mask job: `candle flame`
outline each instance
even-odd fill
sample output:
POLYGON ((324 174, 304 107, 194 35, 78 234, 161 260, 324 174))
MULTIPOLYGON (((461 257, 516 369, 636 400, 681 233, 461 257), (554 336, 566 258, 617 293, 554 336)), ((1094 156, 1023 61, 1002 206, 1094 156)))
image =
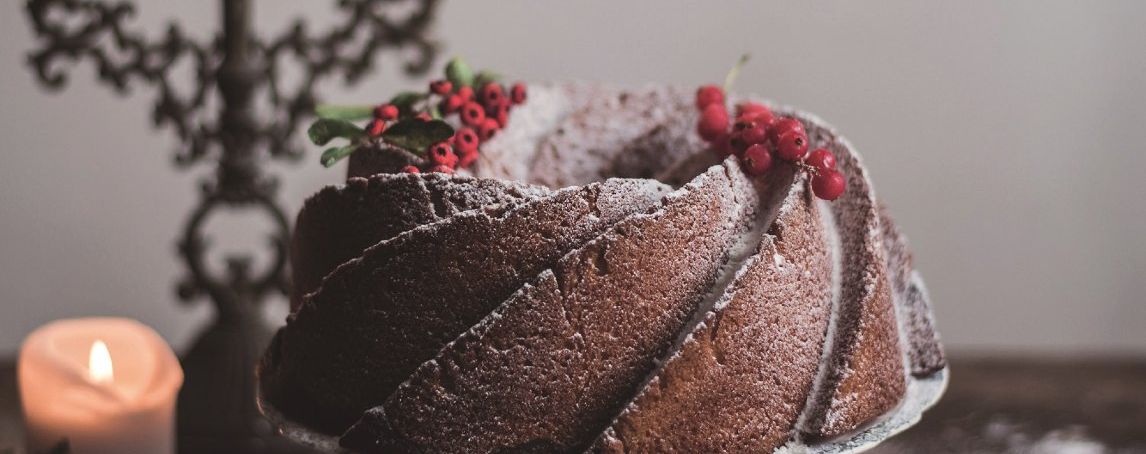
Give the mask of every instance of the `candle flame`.
POLYGON ((106 344, 101 340, 96 340, 92 345, 89 356, 89 361, 88 378, 94 383, 108 383, 112 381, 114 377, 112 360, 106 344))

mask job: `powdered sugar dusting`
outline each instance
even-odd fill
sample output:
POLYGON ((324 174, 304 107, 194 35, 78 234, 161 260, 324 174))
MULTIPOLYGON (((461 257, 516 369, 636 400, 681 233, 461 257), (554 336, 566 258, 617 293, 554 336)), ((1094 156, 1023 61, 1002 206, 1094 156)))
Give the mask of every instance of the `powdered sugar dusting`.
MULTIPOLYGON (((733 182, 731 200, 712 199, 729 212, 755 213, 762 220, 727 244, 714 282, 676 335, 677 340, 651 364, 645 379, 654 379, 665 363, 679 359, 681 344, 693 342, 696 330, 714 327, 707 314, 726 309, 732 294, 724 290, 751 266, 767 264, 779 272, 812 278, 812 270, 801 269, 801 254, 787 255, 774 247, 766 231, 776 217, 786 216, 796 207, 790 195, 806 190, 806 179, 786 180, 787 191, 773 191, 779 199, 758 201, 733 159, 692 179, 693 174, 712 158, 695 133, 691 90, 657 86, 628 91, 593 84, 531 84, 529 101, 512 112, 511 124, 483 147, 483 155, 472 172, 479 177, 538 182, 553 187, 584 184, 613 174, 685 183, 682 188, 663 197, 662 203, 630 214, 609 205, 597 206, 596 198, 650 200, 665 194, 664 186, 635 184, 610 187, 617 192, 593 194, 581 221, 596 225, 625 216, 624 226, 645 225, 667 215, 666 207, 694 200, 719 171, 733 182)), ((869 177, 850 144, 817 118, 785 107, 777 112, 796 116, 815 127, 808 130, 829 138, 847 171, 851 201, 831 205, 816 199, 815 206, 830 252, 831 301, 826 336, 810 394, 795 428, 810 431, 809 420, 817 395, 830 395, 829 408, 850 407, 870 398, 861 393, 837 394, 828 389, 853 374, 850 361, 835 362, 840 354, 835 348, 845 296, 845 265, 851 261, 856 240, 873 249, 871 259, 882 264, 885 246, 878 222, 855 222, 854 210, 877 206, 869 177)), ((515 323, 507 314, 509 301, 550 292, 564 297, 586 282, 593 282, 593 272, 612 280, 611 269, 632 264, 612 258, 611 243, 634 233, 626 229, 600 235, 568 253, 562 261, 570 261, 571 277, 547 268, 466 331, 468 339, 480 338, 496 326, 515 323)), ((841 452, 864 448, 910 425, 942 392, 946 379, 945 370, 919 380, 908 376, 904 403, 870 427, 834 443, 805 448, 796 440, 785 448, 791 452, 841 452)), ((438 391, 462 400, 465 386, 454 381, 472 370, 458 362, 475 347, 507 357, 523 354, 542 332, 529 329, 516 336, 478 344, 423 363, 419 370, 432 369, 423 379, 403 382, 398 392, 413 393, 428 380, 440 383, 438 391)), ((500 221, 516 212, 514 206, 493 206, 468 213, 432 200, 422 208, 452 222, 472 215, 500 221)), ((576 360, 568 355, 595 339, 576 330, 555 353, 565 361, 576 360)), ((820 422, 832 427, 855 427, 854 415, 829 411, 820 422)), ((445 221, 418 226, 385 243, 416 235, 437 236, 445 221)), ((564 307, 554 322, 577 326, 581 322, 577 307, 564 307)), ((729 215, 709 227, 721 232, 737 232, 743 226, 729 215)), ((871 295, 881 290, 874 281, 850 282, 851 291, 871 295)), ((557 197, 583 188, 573 187, 552 195, 524 190, 521 198, 557 197)), ((620 342, 641 332, 610 332, 610 342, 620 342)), ((905 338, 903 314, 896 314, 899 342, 905 338)), ((496 428, 486 427, 479 433, 457 433, 463 437, 480 437, 496 428)), ((925 294, 921 279, 913 273, 910 284, 925 294)), ((655 279, 658 274, 635 268, 636 275, 655 279)), ((545 437, 532 439, 525 448, 560 447, 532 443, 545 437)), ((516 391, 527 392, 536 383, 517 384, 516 391)), ((436 406, 419 407, 417 412, 436 412, 436 406)), ((515 369, 517 373, 532 373, 533 362, 530 367, 515 369)), ((350 260, 344 266, 360 266, 359 260, 350 260)), ((581 387, 580 392, 594 393, 598 389, 581 387)), ((859 331, 857 343, 870 333, 859 331)), ((469 421, 464 413, 451 416, 469 421)), ((584 301, 595 306, 600 300, 584 301)))
MULTIPOLYGON (((489 317, 439 351, 436 363, 425 363, 386 401, 384 413, 388 426, 396 429, 383 441, 406 443, 430 452, 497 451, 526 445, 543 447, 542 451, 565 451, 584 442, 586 435, 594 435, 631 387, 636 386, 656 358, 667 352, 676 334, 702 301, 730 247, 748 226, 751 213, 745 213, 744 192, 737 192, 726 168, 717 167, 698 178, 699 187, 675 191, 658 211, 632 215, 564 257, 529 286, 497 307, 500 319, 489 317), (658 267, 662 274, 644 274, 649 267, 658 267), (493 399, 499 405, 486 405, 484 399, 493 399)), ((347 437, 371 429, 363 427, 348 432, 347 437)))
POLYGON ((842 274, 843 252, 838 229, 835 223, 835 215, 826 202, 821 200, 817 200, 822 225, 826 232, 831 254, 832 274, 832 301, 828 326, 825 343, 819 363, 817 376, 796 426, 798 433, 805 433, 810 430, 809 423, 811 413, 814 409, 816 396, 820 395, 824 392, 834 351, 832 341, 835 337, 839 322, 839 313, 842 295, 842 274))
POLYGON ((482 145, 482 155, 472 172, 477 177, 507 179, 517 181, 530 181, 529 169, 537 150, 537 145, 546 137, 550 136, 560 123, 586 101, 583 93, 591 89, 587 86, 576 84, 550 84, 532 84, 528 85, 529 101, 511 110, 508 127, 501 131, 490 141, 482 145))

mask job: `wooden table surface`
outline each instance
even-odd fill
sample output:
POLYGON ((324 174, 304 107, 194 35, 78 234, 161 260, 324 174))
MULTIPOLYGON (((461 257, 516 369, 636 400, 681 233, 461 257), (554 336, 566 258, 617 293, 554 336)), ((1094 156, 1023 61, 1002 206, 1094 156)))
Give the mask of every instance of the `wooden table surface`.
MULTIPOLYGON (((950 385, 942 400, 913 428, 893 438, 870 452, 883 453, 1146 453, 1146 358, 1039 359, 1028 357, 956 357, 952 360, 950 385)), ((13 362, 0 360, 0 453, 21 454, 22 431, 13 362)))

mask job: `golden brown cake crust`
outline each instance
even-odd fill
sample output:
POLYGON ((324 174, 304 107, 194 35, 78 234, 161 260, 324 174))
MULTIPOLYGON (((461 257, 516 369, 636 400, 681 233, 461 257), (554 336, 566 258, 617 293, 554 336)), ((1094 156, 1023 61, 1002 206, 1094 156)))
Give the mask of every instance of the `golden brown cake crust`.
POLYGON ((880 204, 879 210, 883 243, 887 251, 887 270, 902 332, 906 339, 911 371, 914 376, 925 377, 947 366, 945 354, 939 339, 930 305, 930 300, 922 280, 914 269, 906 236, 900 231, 888 213, 886 207, 880 204))
MULTIPOLYGON (((746 179, 733 159, 721 165, 696 135, 692 91, 659 85, 628 91, 590 83, 530 86, 530 101, 516 108, 509 126, 484 145, 471 179, 430 174, 352 178, 349 189, 323 191, 300 214, 296 268, 302 274, 298 307, 265 355, 261 378, 267 399, 289 417, 336 434, 353 424, 341 443, 363 452, 579 452, 583 450, 630 452, 758 452, 791 442, 822 441, 861 429, 898 406, 911 375, 926 377, 946 366, 921 278, 912 268, 905 240, 878 205, 865 169, 848 143, 818 119, 788 109, 773 110, 802 119, 812 145, 833 151, 848 191, 835 202, 812 201, 805 176, 781 178, 746 179), (665 199, 669 188, 649 180, 615 180, 557 190, 512 183, 583 184, 614 176, 651 178, 686 188, 665 199)), ((412 157, 382 148, 353 153, 349 171, 352 176, 396 171, 412 157)))
POLYGON ((562 191, 521 204, 460 213, 439 222, 419 227, 368 248, 361 256, 338 267, 289 319, 275 341, 273 358, 284 360, 264 363, 263 383, 285 414, 337 431, 350 425, 366 409, 379 404, 421 363, 485 316, 519 288, 568 252, 632 213, 639 213, 654 207, 669 188, 650 180, 617 179, 562 191))
POLYGON ((811 440, 832 438, 850 432, 894 408, 902 398, 906 389, 906 380, 896 318, 886 266, 886 253, 883 248, 875 197, 866 171, 849 145, 815 118, 803 116, 812 146, 828 148, 836 157, 838 169, 846 177, 847 189, 843 196, 831 203, 834 228, 838 233, 841 261, 837 264, 841 272, 833 331, 828 341, 826 362, 815 394, 810 401, 802 431, 811 440))
POLYGON ((674 356, 617 419, 593 447, 595 452, 768 452, 788 441, 815 379, 830 314, 832 296, 831 255, 829 240, 820 222, 820 208, 802 182, 792 187, 779 217, 716 308, 709 312, 674 356))
POLYGON ((368 452, 386 452, 396 446, 413 446, 424 452, 500 452, 531 448, 555 453, 583 449, 605 427, 653 366, 653 361, 666 353, 684 324, 706 296, 728 254, 730 247, 751 228, 756 203, 751 183, 731 161, 704 174, 687 187, 668 196, 658 212, 627 218, 593 241, 562 259, 551 271, 545 271, 484 320, 419 368, 371 417, 350 429, 343 442, 350 448, 368 452), (359 429, 376 436, 380 417, 389 430, 372 443, 360 444, 359 429))
POLYGON ((308 199, 298 215, 293 234, 291 252, 292 274, 291 309, 297 310, 304 296, 316 290, 324 278, 338 266, 358 256, 370 246, 421 225, 432 223, 461 212, 496 204, 515 203, 551 194, 546 188, 501 180, 448 177, 442 173, 419 176, 408 174, 379 174, 366 178, 351 177, 345 186, 329 186, 308 199))

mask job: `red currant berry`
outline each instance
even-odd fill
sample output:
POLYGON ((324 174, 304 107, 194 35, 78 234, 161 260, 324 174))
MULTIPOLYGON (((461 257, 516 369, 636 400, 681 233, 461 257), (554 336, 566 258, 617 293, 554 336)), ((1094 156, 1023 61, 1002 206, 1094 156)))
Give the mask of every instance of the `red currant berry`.
POLYGON ((460 96, 456 94, 453 94, 443 99, 440 105, 440 110, 445 114, 451 114, 457 112, 462 106, 464 102, 460 96))
POLYGON ((430 147, 428 154, 428 158, 431 163, 437 165, 443 165, 453 167, 457 164, 458 158, 449 144, 443 141, 436 143, 430 147))
POLYGON ((751 144, 745 140, 743 131, 732 130, 728 137, 728 144, 729 150, 732 154, 741 155, 751 144))
POLYGON ((488 106, 495 106, 499 104, 504 97, 504 92, 502 86, 494 82, 490 82, 481 87, 481 99, 484 104, 488 106))
POLYGON ((697 91, 695 100, 697 109, 703 111, 708 105, 715 104, 723 105, 725 99, 723 89, 715 85, 706 85, 699 88, 697 91))
POLYGON ((736 109, 737 119, 741 118, 753 121, 764 126, 766 130, 771 127, 775 120, 774 114, 765 106, 761 104, 749 102, 745 102, 737 105, 736 109))
POLYGON ((790 130, 797 131, 806 137, 806 133, 802 122, 792 117, 781 117, 783 118, 776 119, 768 131, 769 137, 774 143, 778 142, 779 137, 790 130))
POLYGON ((461 168, 467 168, 473 164, 478 158, 479 154, 477 148, 473 148, 475 149, 461 151, 460 153, 458 167, 461 168))
POLYGON ((762 144, 753 144, 747 148, 741 157, 741 161, 746 172, 750 175, 761 175, 767 171, 772 165, 772 157, 766 146, 762 144))
POLYGON ((772 126, 774 119, 766 114, 759 112, 750 112, 741 114, 736 117, 736 122, 750 122, 758 124, 766 131, 772 126))
POLYGON ((697 125, 699 136, 706 141, 712 142, 726 135, 729 125, 729 119, 728 114, 722 105, 714 104, 704 108, 697 125))
POLYGON ((741 116, 734 125, 734 132, 739 133, 743 141, 748 145, 765 143, 767 139, 766 129, 765 125, 751 119, 741 116))
POLYGON ((748 113, 771 112, 767 107, 759 103, 750 101, 746 101, 737 104, 735 107, 735 112, 738 117, 748 113))
POLYGON ((511 93, 512 103, 516 105, 524 103, 527 98, 526 84, 519 82, 513 85, 511 89, 511 93))
POLYGON ((799 160, 806 154, 808 147, 808 140, 805 134, 801 131, 791 131, 791 130, 780 135, 776 143, 777 153, 780 158, 791 161, 799 160))
POLYGON ((454 174, 455 172, 454 168, 449 166, 443 165, 436 165, 429 169, 430 172, 442 173, 447 174, 454 174))
POLYGON ((500 127, 497 121, 492 118, 486 118, 478 130, 478 135, 483 142, 489 140, 499 131, 500 127))
POLYGON ((463 102, 467 102, 473 100, 474 91, 472 87, 468 86, 461 86, 457 91, 457 95, 462 98, 463 102))
POLYGON ((474 130, 468 127, 463 127, 458 130, 453 137, 456 148, 461 152, 476 151, 479 144, 479 136, 474 130))
POLYGON ((834 170, 830 170, 813 177, 812 182, 813 193, 818 197, 825 200, 831 201, 836 199, 845 192, 845 180, 843 176, 840 172, 834 170))
POLYGON ((467 125, 473 127, 480 127, 484 122, 486 118, 485 111, 478 103, 471 101, 464 104, 461 111, 461 120, 467 125))
POLYGON ((734 140, 730 133, 725 135, 723 139, 719 139, 717 143, 719 147, 719 151, 718 156, 722 159, 726 158, 736 153, 736 148, 734 140))
POLYGON ((432 119, 431 115, 427 112, 421 112, 414 116, 415 119, 426 122, 427 121, 431 121, 432 119))
POLYGON ((383 120, 375 118, 370 121, 367 125, 366 130, 367 134, 372 137, 377 137, 381 135, 386 128, 386 124, 383 120))
POLYGON ((373 114, 376 119, 387 121, 391 121, 397 119, 399 114, 399 109, 395 106, 391 104, 384 104, 376 107, 373 114))
POLYGON ((836 161, 833 154, 824 148, 820 148, 811 152, 805 160, 805 163, 813 167, 820 173, 831 171, 836 169, 836 161))
POLYGON ((430 83, 430 91, 438 95, 445 95, 451 92, 453 87, 451 82, 447 80, 437 80, 430 83))
POLYGON ((421 172, 419 168, 415 166, 411 165, 407 165, 400 170, 404 173, 409 173, 416 174, 421 172))
POLYGON ((722 160, 733 154, 733 148, 730 142, 730 134, 724 131, 722 134, 711 141, 709 141, 711 149, 716 156, 722 160))
POLYGON ((497 122, 500 128, 504 128, 508 123, 509 110, 510 106, 507 102, 503 102, 495 109, 492 116, 497 122))

